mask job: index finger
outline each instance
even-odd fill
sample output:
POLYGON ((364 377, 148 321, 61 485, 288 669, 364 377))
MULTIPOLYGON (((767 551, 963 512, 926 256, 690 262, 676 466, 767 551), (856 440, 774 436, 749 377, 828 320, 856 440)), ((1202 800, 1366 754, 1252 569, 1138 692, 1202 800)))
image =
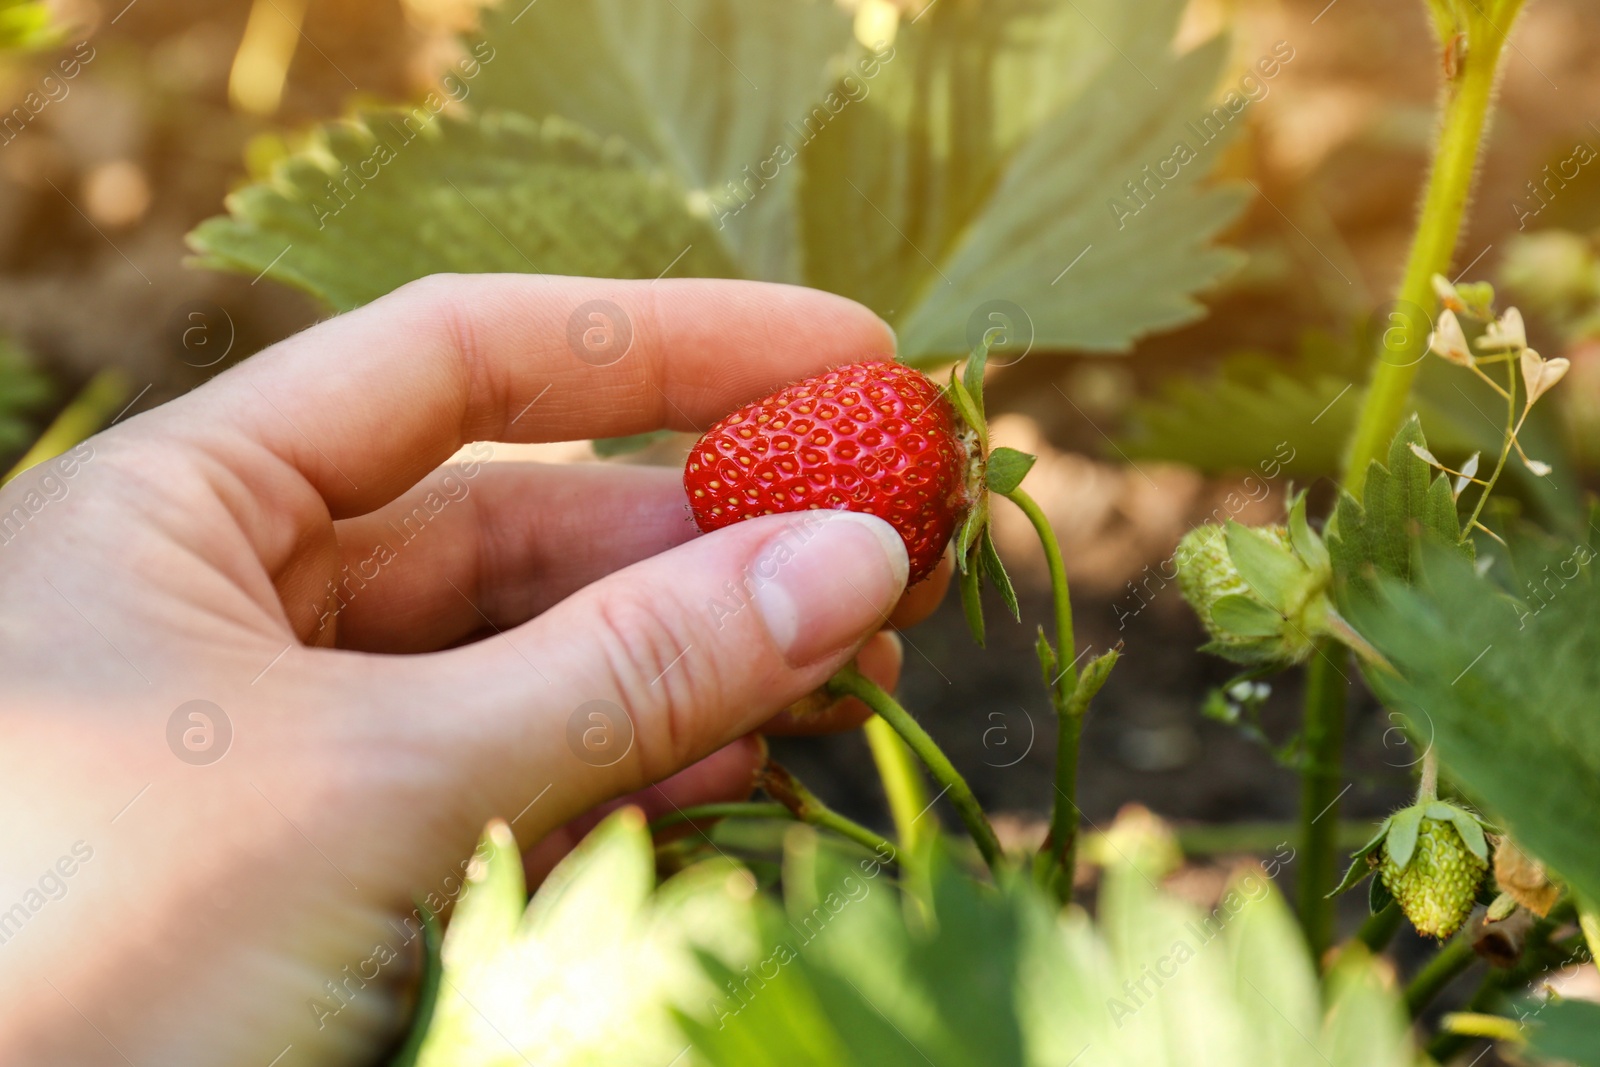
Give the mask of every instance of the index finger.
MULTIPOLYGON (((778 284, 727 280, 624 281, 526 275, 437 275, 408 285, 360 309, 331 319, 268 349, 183 399, 188 429, 206 436, 241 434, 306 477, 336 518, 365 513, 395 498, 468 441, 535 442, 633 434, 659 428, 703 430, 724 413, 793 381, 847 362, 893 358, 894 336, 883 322, 859 304, 825 292, 778 284)), ((252 449, 225 449, 237 461, 252 449)))

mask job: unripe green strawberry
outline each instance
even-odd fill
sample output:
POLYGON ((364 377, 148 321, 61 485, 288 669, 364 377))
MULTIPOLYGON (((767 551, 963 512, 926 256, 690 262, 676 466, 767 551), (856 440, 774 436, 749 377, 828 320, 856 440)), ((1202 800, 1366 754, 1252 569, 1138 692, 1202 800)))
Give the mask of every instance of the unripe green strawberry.
POLYGON ((1305 661, 1312 651, 1314 639, 1329 630, 1332 614, 1327 594, 1332 575, 1326 547, 1306 521, 1303 493, 1291 502, 1288 525, 1246 527, 1231 521, 1224 526, 1205 524, 1189 532, 1180 542, 1175 557, 1180 588, 1212 639, 1205 650, 1251 667, 1281 667, 1305 661))
POLYGON ((1468 846, 1452 821, 1425 816, 1420 821, 1414 848, 1404 864, 1397 862, 1387 845, 1382 851, 1379 873, 1384 886, 1399 904, 1404 914, 1419 933, 1443 940, 1453 934, 1470 915, 1488 864, 1468 846))
MULTIPOLYGON (((1225 529, 1220 524, 1206 523, 1191 529, 1180 541, 1174 557, 1178 572, 1178 582, 1183 595, 1193 608, 1207 632, 1214 640, 1227 641, 1231 635, 1219 628, 1213 618, 1212 607, 1220 598, 1231 595, 1251 596, 1250 587, 1230 558, 1225 529)), ((1287 529, 1280 524, 1254 528, 1286 548, 1290 547, 1287 529)))

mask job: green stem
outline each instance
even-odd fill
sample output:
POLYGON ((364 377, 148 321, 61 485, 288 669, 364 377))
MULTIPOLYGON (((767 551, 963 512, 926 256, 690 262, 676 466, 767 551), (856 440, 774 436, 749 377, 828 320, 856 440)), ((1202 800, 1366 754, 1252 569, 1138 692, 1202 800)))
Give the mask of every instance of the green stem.
POLYGON ((1428 328, 1415 314, 1431 314, 1437 303, 1430 284, 1434 274, 1448 274, 1470 197, 1481 144, 1487 126, 1503 43, 1481 32, 1471 41, 1455 78, 1447 86, 1439 138, 1418 225, 1397 296, 1396 313, 1404 318, 1404 328, 1384 332, 1385 344, 1378 354, 1356 428, 1346 456, 1344 487, 1359 499, 1369 464, 1385 455, 1390 441, 1406 415, 1410 390, 1426 351, 1428 328))
POLYGON ((1508 411, 1505 435, 1500 455, 1492 472, 1482 487, 1474 509, 1462 530, 1461 539, 1465 540, 1471 537, 1473 531, 1497 481, 1503 471, 1516 440, 1516 409, 1517 375, 1509 360, 1506 365, 1508 384, 1506 395, 1508 411))
POLYGON ((891 696, 852 665, 843 668, 829 680, 828 689, 836 696, 854 696, 874 711, 898 733, 948 796, 989 868, 998 876, 1002 858, 999 842, 989 822, 966 781, 922 726, 891 696))
POLYGON ((791 820, 794 814, 780 804, 763 802, 741 802, 736 803, 711 803, 676 809, 652 821, 648 827, 653 835, 681 824, 732 818, 791 820))
POLYGON ((1320 958, 1332 940, 1334 901, 1327 898, 1338 879, 1339 827, 1338 808, 1342 787, 1341 778, 1348 682, 1341 668, 1349 662, 1342 645, 1330 638, 1319 639, 1307 670, 1303 736, 1305 756, 1300 813, 1300 865, 1297 883, 1301 923, 1314 958, 1320 958))
POLYGON ((854 842, 888 860, 894 859, 899 854, 892 844, 875 832, 836 812, 778 762, 768 759, 758 777, 758 785, 798 820, 819 828, 829 830, 854 842))
POLYGON ((74 398, 56 417, 24 455, 0 480, 0 485, 4 485, 31 467, 59 456, 100 430, 124 402, 129 388, 127 376, 119 368, 107 368, 96 373, 74 398))
MULTIPOLYGON (((1551 935, 1563 919, 1554 910, 1551 915, 1535 923, 1525 942, 1521 962, 1509 969, 1491 968, 1464 1009, 1468 1013, 1488 1012, 1498 1007, 1506 991, 1524 986, 1539 975, 1566 963, 1561 956, 1551 957, 1549 951, 1551 935)), ((1445 1063, 1474 1040, 1468 1034, 1442 1033, 1435 1036, 1427 1047, 1428 1055, 1436 1062, 1445 1063)))
POLYGON ((1059 900, 1066 900, 1071 895, 1081 815, 1076 799, 1083 718, 1087 708, 1074 699, 1078 688, 1074 626, 1068 581, 1058 539, 1047 517, 1034 499, 1020 487, 1005 495, 1026 515, 1041 542, 1051 583, 1055 633, 1055 657, 1058 664, 1065 664, 1050 684, 1050 698, 1057 717, 1057 744, 1053 802, 1049 836, 1051 859, 1039 872, 1043 880, 1052 885, 1059 900))
POLYGON ((1399 905, 1392 901, 1383 908, 1368 917, 1360 928, 1355 937, 1373 953, 1381 952, 1389 943, 1401 927, 1403 916, 1399 905))
POLYGON ((922 847, 938 835, 936 816, 928 810, 930 799, 918 765, 911 750, 889 724, 879 716, 873 716, 864 724, 864 732, 884 789, 891 816, 901 848, 913 855, 920 855, 922 847))
POLYGON ((1406 986, 1405 1001, 1409 1014, 1414 1018, 1447 986, 1475 963, 1477 958, 1470 939, 1462 932, 1441 948, 1406 986))
POLYGON ((1020 487, 1006 495, 1026 516, 1039 537, 1046 560, 1052 592, 1057 657, 1067 664, 1057 677, 1052 687, 1052 701, 1059 714, 1068 707, 1077 685, 1077 671, 1075 665, 1075 639, 1069 587, 1060 546, 1053 529, 1038 503, 1020 487))

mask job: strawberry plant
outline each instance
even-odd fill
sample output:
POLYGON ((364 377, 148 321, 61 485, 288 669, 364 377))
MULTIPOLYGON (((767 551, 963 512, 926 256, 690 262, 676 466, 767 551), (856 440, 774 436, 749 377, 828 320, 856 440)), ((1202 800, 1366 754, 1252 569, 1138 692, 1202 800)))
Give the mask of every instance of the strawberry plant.
MULTIPOLYGON (((1079 651, 1062 544, 1026 483, 1035 461, 991 432, 988 387, 1014 350, 1113 352, 1203 314, 1196 299, 1240 258, 1214 242, 1244 202, 1185 120, 1212 110, 1227 42, 1173 48, 1182 3, 1049 0, 930 4, 915 15, 870 2, 856 13, 806 0, 691 0, 640 10, 616 0, 547 0, 486 13, 457 102, 368 111, 314 130, 190 236, 199 264, 279 279, 342 311, 438 270, 746 278, 808 283, 867 303, 897 330, 899 360, 842 366, 731 413, 687 446, 683 481, 694 520, 707 532, 761 514, 844 508, 879 515, 902 536, 916 584, 949 552, 971 636, 986 642, 985 587, 1019 621, 1022 607, 992 531, 995 509, 1014 508, 1039 537, 1051 596, 1034 648, 1057 731, 1048 830, 1038 846, 1007 847, 965 776, 912 711, 855 667, 844 668, 794 714, 852 697, 875 713, 865 729, 896 831, 891 839, 839 811, 777 761, 760 775, 767 800, 692 807, 647 828, 634 811, 613 816, 527 901, 515 841, 496 823, 426 981, 403 1064, 575 1063, 1299 1064, 1397 1064, 1445 1061, 1478 1036, 1518 1046, 1524 1056, 1597 1063, 1592 1011, 1545 997, 1531 1023, 1521 1000, 1547 974, 1600 948, 1599 624, 1592 609, 1593 532, 1576 476, 1594 446, 1568 443, 1600 422, 1576 402, 1551 415, 1574 359, 1530 348, 1527 320, 1483 281, 1450 281, 1502 63, 1524 0, 1426 0, 1442 82, 1437 144, 1401 281, 1376 330, 1310 334, 1292 363, 1239 352, 1208 380, 1174 380, 1138 403, 1119 450, 1220 471, 1253 466, 1295 427, 1319 435, 1282 464, 1304 482, 1275 524, 1201 523, 1174 552, 1177 584, 1233 679, 1199 704, 1238 722, 1278 674, 1303 674, 1305 706, 1283 757, 1300 775, 1299 822, 1288 856, 1236 873, 1216 910, 1203 915, 1158 885, 1179 859, 1171 831, 1138 813, 1084 835, 1076 788, 1082 724, 1123 653, 1079 651), (1349 703, 1359 683, 1395 715, 1417 751, 1416 795, 1350 856, 1341 837, 1349 703), (1438 944, 1400 992, 1377 960, 1404 923, 1438 944), (1483 955, 1491 959, 1463 1011, 1439 1019, 1429 1005, 1483 955), (1369 919, 1356 931, 1336 927, 1336 894, 1368 878, 1369 919), (946 797, 969 841, 946 839, 928 812, 946 797), (1027 345, 994 323, 995 309, 1028 309, 1027 345), (1079 869, 1103 871, 1093 920, 1077 890, 1079 869), (1270 883, 1292 861, 1294 915, 1270 883)), ((1548 235, 1518 244, 1506 281, 1566 345, 1591 344, 1600 300, 1600 261, 1584 238, 1548 235)))

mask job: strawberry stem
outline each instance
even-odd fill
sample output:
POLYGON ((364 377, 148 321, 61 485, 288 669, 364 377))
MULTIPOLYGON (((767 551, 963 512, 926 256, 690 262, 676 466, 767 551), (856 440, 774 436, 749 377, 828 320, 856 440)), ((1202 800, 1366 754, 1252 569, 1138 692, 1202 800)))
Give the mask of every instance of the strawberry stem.
POLYGON ((884 719, 875 715, 866 722, 863 729, 884 790, 900 847, 911 855, 921 855, 923 845, 938 835, 937 819, 930 813, 919 829, 919 821, 928 809, 930 798, 917 761, 907 745, 884 719))
POLYGON ((1082 725, 1088 702, 1075 700, 1078 687, 1074 629, 1069 587, 1058 538, 1041 508, 1027 492, 1019 487, 1004 495, 1027 516, 1040 540, 1046 560, 1052 590, 1055 630, 1055 662, 1065 664, 1050 684, 1050 699, 1058 721, 1058 731, 1053 804, 1049 837, 1050 861, 1041 872, 1041 880, 1055 890, 1058 898, 1064 901, 1071 896, 1080 818, 1076 797, 1082 725))
POLYGON ((968 784, 933 739, 901 704, 852 665, 841 669, 827 682, 830 693, 837 696, 854 696, 868 706, 895 730, 927 768, 934 779, 948 796, 990 870, 999 877, 1002 858, 1000 845, 992 827, 968 784))

